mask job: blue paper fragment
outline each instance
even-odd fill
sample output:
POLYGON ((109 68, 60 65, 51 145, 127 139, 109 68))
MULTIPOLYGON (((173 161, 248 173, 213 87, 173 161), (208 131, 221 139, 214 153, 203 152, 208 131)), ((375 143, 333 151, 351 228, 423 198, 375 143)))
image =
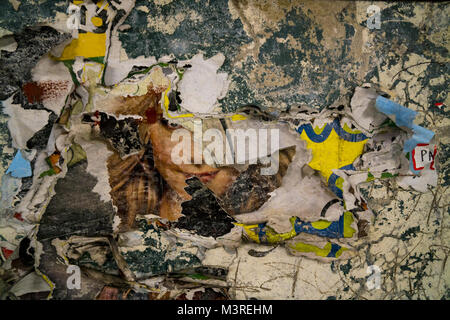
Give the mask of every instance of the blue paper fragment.
POLYGON ((19 178, 30 177, 32 174, 31 166, 29 161, 24 158, 23 158, 22 154, 20 150, 19 149, 15 156, 6 173, 11 173, 12 177, 19 178))
POLYGON ((388 99, 378 95, 375 105, 378 110, 379 111, 387 115, 387 116, 391 115, 395 115, 395 122, 397 126, 401 127, 401 126, 410 128, 414 125, 413 121, 417 114, 417 112, 394 102, 388 99))
POLYGON ((409 152, 413 150, 419 143, 423 143, 425 144, 430 142, 434 135, 434 132, 422 127, 417 125, 413 125, 412 129, 414 133, 410 140, 405 141, 404 148, 404 152, 409 152))
MULTIPOLYGON (((418 112, 407 108, 388 99, 378 95, 375 105, 378 111, 382 112, 388 116, 395 116, 394 120, 397 126, 402 127, 406 127, 412 130, 413 134, 411 138, 404 142, 404 152, 406 153, 410 152, 420 143, 427 144, 434 136, 434 132, 422 127, 415 124, 413 122, 418 112)), ((418 174, 420 171, 414 170, 412 162, 412 157, 410 157, 410 169, 414 174, 418 174)))

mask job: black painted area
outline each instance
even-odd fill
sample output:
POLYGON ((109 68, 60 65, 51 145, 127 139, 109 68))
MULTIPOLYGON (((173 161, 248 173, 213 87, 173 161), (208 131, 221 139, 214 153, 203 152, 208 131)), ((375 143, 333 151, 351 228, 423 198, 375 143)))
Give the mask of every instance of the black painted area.
POLYGON ((260 175, 261 165, 249 165, 248 169, 242 172, 236 179, 226 192, 220 199, 220 204, 228 213, 233 214, 245 213, 254 211, 260 208, 270 197, 269 193, 279 187, 280 183, 278 175, 260 175))
POLYGON ((227 234, 234 227, 233 222, 236 221, 222 209, 213 193, 201 183, 199 179, 195 177, 185 181, 189 185, 185 189, 188 194, 192 196, 191 200, 182 203, 182 213, 185 217, 181 217, 175 225, 177 228, 190 230, 201 236, 210 237, 208 236, 217 237, 227 234))
POLYGON ((100 200, 100 195, 92 191, 98 180, 86 171, 87 165, 87 161, 83 161, 68 169, 66 176, 58 181, 55 187, 55 196, 51 199, 41 220, 38 235, 38 240, 47 239, 51 239, 66 236, 76 235, 83 236, 106 236, 112 234, 112 226, 114 211, 111 202, 104 202, 100 200))
POLYGON ((63 34, 52 28, 47 26, 34 28, 26 28, 18 33, 14 34, 14 39, 17 43, 17 49, 12 52, 2 51, 0 59, 0 100, 5 100, 13 93, 22 88, 23 84, 31 80, 31 71, 35 66, 39 59, 52 48, 68 39, 72 36, 68 34, 63 34))
MULTIPOLYGON (((140 151, 143 147, 140 140, 138 128, 139 120, 131 117, 118 120, 118 119, 103 112, 99 112, 98 115, 100 119, 99 123, 101 135, 110 142, 113 147, 118 151, 121 157, 140 151)), ((84 114, 83 122, 94 122, 89 116, 88 114, 84 114)))

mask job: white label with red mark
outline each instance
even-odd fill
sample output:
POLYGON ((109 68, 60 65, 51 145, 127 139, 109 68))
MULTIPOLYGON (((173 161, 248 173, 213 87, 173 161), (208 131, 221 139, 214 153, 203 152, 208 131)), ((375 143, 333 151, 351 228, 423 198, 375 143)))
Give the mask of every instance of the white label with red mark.
POLYGON ((422 144, 418 144, 414 149, 412 152, 412 157, 414 170, 421 170, 425 168, 428 168, 432 170, 435 170, 434 164, 434 160, 437 152, 436 145, 422 144))

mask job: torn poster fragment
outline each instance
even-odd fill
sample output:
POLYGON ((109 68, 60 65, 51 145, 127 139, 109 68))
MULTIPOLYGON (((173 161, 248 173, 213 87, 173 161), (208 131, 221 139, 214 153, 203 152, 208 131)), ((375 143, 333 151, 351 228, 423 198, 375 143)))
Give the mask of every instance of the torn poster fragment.
POLYGON ((22 178, 29 177, 33 174, 32 173, 31 165, 29 161, 23 157, 22 152, 18 150, 11 164, 6 172, 6 174, 10 173, 13 177, 18 178, 22 178))

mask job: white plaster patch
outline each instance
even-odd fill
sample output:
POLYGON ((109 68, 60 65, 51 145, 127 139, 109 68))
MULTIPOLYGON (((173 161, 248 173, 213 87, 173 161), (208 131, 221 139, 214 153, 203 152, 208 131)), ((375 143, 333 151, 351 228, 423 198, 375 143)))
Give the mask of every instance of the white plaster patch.
POLYGON ((92 191, 97 193, 100 195, 100 199, 105 202, 111 201, 110 193, 111 189, 109 182, 109 178, 107 164, 107 160, 113 153, 112 151, 108 150, 107 145, 99 141, 92 140, 88 142, 84 141, 78 142, 86 153, 88 164, 86 171, 97 178, 97 183, 92 191))
POLYGON ((26 143, 35 133, 41 129, 48 123, 49 113, 44 110, 31 110, 23 109, 20 104, 12 104, 13 96, 12 96, 3 102, 4 108, 4 113, 10 117, 8 121, 8 127, 10 131, 13 142, 13 147, 20 149, 27 149, 26 143))
POLYGON ((224 54, 220 53, 209 59, 205 60, 202 54, 197 54, 190 60, 182 63, 189 63, 192 67, 186 70, 182 80, 180 81, 179 86, 180 96, 182 100, 181 106, 187 110, 196 113, 208 113, 218 104, 218 100, 224 97, 228 90, 230 82, 226 73, 216 73, 225 60, 224 54))

